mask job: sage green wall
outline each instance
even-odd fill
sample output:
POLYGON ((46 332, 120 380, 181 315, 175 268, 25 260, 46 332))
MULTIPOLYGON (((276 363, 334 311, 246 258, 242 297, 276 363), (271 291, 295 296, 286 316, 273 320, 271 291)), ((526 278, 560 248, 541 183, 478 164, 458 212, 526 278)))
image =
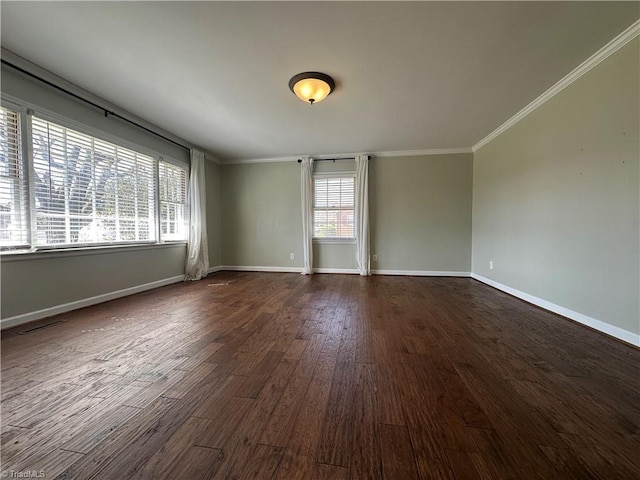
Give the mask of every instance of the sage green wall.
POLYGON ((101 249, 89 254, 85 251, 45 253, 2 256, 0 266, 1 282, 0 289, 2 318, 7 319, 11 317, 86 299, 92 297, 175 277, 184 274, 186 248, 185 244, 163 246, 101 249))
POLYGON ((471 235, 472 179, 473 166, 471 154, 454 154, 390 158, 375 158, 370 161, 369 174, 371 253, 378 255, 378 261, 370 263, 373 270, 428 271, 469 272, 471 265, 471 235))
POLYGON ((239 266, 256 266, 302 268, 302 257, 300 167, 295 161, 286 162, 231 165, 221 165, 222 223, 222 265, 239 266), (289 254, 294 252, 295 260, 290 260, 289 254))
MULTIPOLYGON (((252 267, 252 266, 301 269, 303 265, 302 250, 301 192, 300 166, 294 161, 263 163, 221 166, 222 216, 222 264, 229 266, 252 267), (290 253, 294 253, 294 260, 290 260, 290 253)), ((355 269, 355 244, 314 244, 314 268, 355 269)), ((315 162, 314 171, 325 172, 355 171, 355 161, 315 162)))
MULTIPOLYGON (((186 245, 178 245, 141 248, 98 249, 88 254, 84 252, 2 255, 0 263, 0 313, 3 319, 126 289, 183 275, 186 251, 186 245)), ((105 118, 103 113, 3 66, 0 79, 3 95, 9 95, 132 143, 151 149, 166 156, 188 162, 189 156, 187 151, 116 119, 112 117, 105 118)))
POLYGON ((640 87, 639 76, 640 45, 637 38, 474 154, 473 227, 473 272, 515 289, 634 333, 640 333, 639 228, 640 87), (494 270, 489 269, 489 261, 494 261, 494 270))
MULTIPOLYGON (((370 211, 372 251, 380 256, 371 268, 384 270, 470 272, 471 262, 472 154, 461 154, 371 159, 370 164, 370 211)), ((246 267, 259 266, 302 268, 302 249, 300 193, 300 166, 295 162, 225 165, 221 166, 222 214, 222 256, 224 265, 246 267), (289 260, 289 253, 295 253, 295 260, 289 260)), ((314 244, 314 268, 356 269, 354 244, 314 244)), ((355 171, 354 161, 316 162, 315 171, 355 171)))
POLYGON ((343 243, 314 243, 313 258, 314 268, 322 269, 323 268, 337 270, 351 270, 354 274, 357 267, 355 255, 355 242, 343 243))
POLYGON ((222 265, 221 216, 221 197, 220 166, 210 161, 205 161, 206 200, 207 228, 209 259, 209 266, 213 267, 222 265))

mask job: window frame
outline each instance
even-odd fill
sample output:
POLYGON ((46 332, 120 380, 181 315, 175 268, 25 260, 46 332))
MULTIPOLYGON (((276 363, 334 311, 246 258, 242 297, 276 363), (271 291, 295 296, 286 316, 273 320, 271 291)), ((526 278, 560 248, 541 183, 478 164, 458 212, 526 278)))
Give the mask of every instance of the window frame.
POLYGON ((151 248, 167 245, 187 244, 189 219, 189 181, 190 167, 188 163, 165 155, 154 150, 85 124, 29 102, 3 93, 0 97, 0 104, 4 107, 20 113, 22 150, 23 154, 22 163, 26 175, 27 195, 27 222, 28 228, 27 237, 28 245, 0 247, 0 256, 4 257, 30 255, 40 253, 50 254, 54 252, 65 254, 72 252, 84 251, 88 254, 112 250, 131 248, 151 248), (33 169, 34 165, 32 142, 31 116, 36 116, 41 119, 129 150, 152 157, 154 161, 155 203, 155 228, 156 239, 151 241, 109 242, 37 246, 33 241, 33 235, 36 230, 35 204, 33 169), (159 166, 162 161, 184 169, 186 178, 185 219, 187 226, 185 239, 162 240, 160 224, 159 166))
POLYGON ((30 136, 31 132, 30 123, 28 120, 28 107, 4 97, 0 97, 0 106, 18 113, 18 120, 20 127, 20 138, 22 157, 20 160, 25 177, 24 181, 25 183, 27 202, 26 201, 25 223, 28 227, 26 234, 26 243, 18 245, 4 246, 0 247, 0 252, 4 251, 23 250, 29 249, 31 245, 32 224, 31 205, 32 207, 31 190, 31 174, 29 170, 29 165, 27 161, 31 153, 31 145, 30 136))
MULTIPOLYGON (((315 208, 315 182, 316 178, 321 178, 325 179, 334 178, 352 178, 354 185, 354 202, 353 206, 354 222, 354 233, 353 237, 320 237, 312 236, 312 242, 315 244, 332 244, 336 245, 341 244, 356 244, 357 227, 356 206, 355 206, 357 197, 356 172, 354 171, 339 171, 337 172, 314 172, 312 176, 312 224, 315 217, 316 206, 315 208)), ((330 210, 327 208, 321 208, 318 210, 330 210)))
MULTIPOLYGON (((157 227, 158 231, 158 239, 159 243, 185 243, 188 241, 190 220, 190 208, 189 204, 190 198, 189 192, 190 174, 190 169, 183 163, 171 158, 167 158, 163 156, 159 156, 156 163, 157 175, 157 184, 158 188, 156 189, 158 206, 157 205, 158 215, 157 227), (160 163, 162 162, 167 163, 173 166, 185 169, 185 184, 184 193, 185 197, 184 202, 184 228, 186 236, 186 240, 172 239, 168 239, 164 240, 162 237, 162 202, 160 188, 160 163)), ((166 202, 169 203, 176 203, 174 202, 166 202)))

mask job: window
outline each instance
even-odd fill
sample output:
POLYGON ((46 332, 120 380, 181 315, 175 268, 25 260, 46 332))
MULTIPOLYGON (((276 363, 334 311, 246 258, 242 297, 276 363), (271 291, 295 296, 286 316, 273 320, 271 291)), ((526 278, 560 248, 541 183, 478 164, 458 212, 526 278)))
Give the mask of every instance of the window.
POLYGON ((164 161, 160 161, 159 168, 160 190, 160 214, 161 236, 162 240, 168 241, 177 240, 187 240, 187 209, 186 197, 187 189, 187 173, 185 169, 164 161))
POLYGON ((188 175, 187 166, 142 153, 27 113, 26 109, 0 107, 0 248, 5 249, 48 249, 87 245, 111 245, 165 241, 183 241, 187 239, 187 183, 188 175), (22 137, 28 131, 29 137, 22 137))
POLYGON ((314 176, 313 199, 313 224, 314 238, 331 239, 355 239, 354 207, 355 203, 355 179, 352 174, 340 176, 314 176))
POLYGON ((28 242, 27 234, 28 230, 27 211, 26 179, 23 161, 20 113, 0 106, 0 246, 26 246, 28 242))
POLYGON ((153 158, 33 116, 32 121, 33 162, 33 186, 35 225, 33 244, 37 246, 54 246, 78 244, 145 242, 156 240, 155 218, 156 212, 155 175, 155 162, 153 158))

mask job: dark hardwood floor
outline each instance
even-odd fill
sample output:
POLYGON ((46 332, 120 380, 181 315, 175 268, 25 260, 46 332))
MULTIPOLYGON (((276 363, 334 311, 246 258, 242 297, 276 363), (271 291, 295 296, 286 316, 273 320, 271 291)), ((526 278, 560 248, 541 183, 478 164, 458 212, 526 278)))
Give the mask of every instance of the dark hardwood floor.
POLYGON ((640 479, 640 351, 467 278, 374 277, 222 272, 199 282, 174 285, 55 317, 65 322, 20 334, 35 323, 2 334, 2 471, 43 471, 47 478, 74 479, 373 479, 640 479))

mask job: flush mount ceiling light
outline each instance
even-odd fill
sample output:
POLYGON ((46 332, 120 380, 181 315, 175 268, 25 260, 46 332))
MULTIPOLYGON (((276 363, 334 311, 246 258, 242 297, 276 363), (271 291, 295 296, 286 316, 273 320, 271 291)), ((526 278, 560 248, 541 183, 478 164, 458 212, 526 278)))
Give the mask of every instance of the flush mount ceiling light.
POLYGON ((289 87, 294 94, 303 101, 312 105, 321 101, 331 93, 335 87, 335 81, 329 76, 319 72, 305 72, 296 75, 291 78, 289 82, 289 87))

